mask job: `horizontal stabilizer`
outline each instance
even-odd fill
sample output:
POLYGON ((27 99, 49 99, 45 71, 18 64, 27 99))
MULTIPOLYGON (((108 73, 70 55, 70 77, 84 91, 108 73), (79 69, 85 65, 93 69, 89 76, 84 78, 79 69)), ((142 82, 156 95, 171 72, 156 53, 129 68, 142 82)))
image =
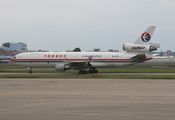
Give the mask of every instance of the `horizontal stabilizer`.
POLYGON ((137 54, 137 55, 131 58, 131 59, 135 61, 136 60, 142 59, 146 59, 146 55, 144 54, 137 54))

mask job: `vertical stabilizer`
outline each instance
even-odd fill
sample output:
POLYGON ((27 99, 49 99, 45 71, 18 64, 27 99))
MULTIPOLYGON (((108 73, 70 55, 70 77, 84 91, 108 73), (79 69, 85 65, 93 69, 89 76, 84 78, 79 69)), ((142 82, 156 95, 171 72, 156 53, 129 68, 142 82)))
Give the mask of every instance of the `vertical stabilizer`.
POLYGON ((155 30, 156 26, 149 26, 142 34, 134 43, 135 44, 149 44, 155 30))

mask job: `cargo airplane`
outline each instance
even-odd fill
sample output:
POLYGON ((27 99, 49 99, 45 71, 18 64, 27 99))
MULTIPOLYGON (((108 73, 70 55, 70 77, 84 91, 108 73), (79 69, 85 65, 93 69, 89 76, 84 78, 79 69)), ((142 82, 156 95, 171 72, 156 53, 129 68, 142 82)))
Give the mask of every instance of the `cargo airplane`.
POLYGON ((35 67, 52 67, 56 69, 54 70, 61 71, 65 71, 71 69, 75 70, 79 70, 79 74, 95 73, 99 73, 98 72, 97 68, 114 68, 118 67, 131 65, 149 60, 151 60, 153 56, 146 53, 157 50, 160 46, 159 44, 154 43, 150 43, 150 41, 156 27, 157 26, 149 26, 134 43, 127 43, 123 44, 123 50, 127 52, 122 53, 116 52, 33 52, 21 53, 17 55, 16 54, 12 60, 11 58, 11 62, 20 65, 25 66, 29 68, 29 74, 33 73, 32 72, 32 68, 35 67), (85 69, 89 69, 88 71, 85 69))

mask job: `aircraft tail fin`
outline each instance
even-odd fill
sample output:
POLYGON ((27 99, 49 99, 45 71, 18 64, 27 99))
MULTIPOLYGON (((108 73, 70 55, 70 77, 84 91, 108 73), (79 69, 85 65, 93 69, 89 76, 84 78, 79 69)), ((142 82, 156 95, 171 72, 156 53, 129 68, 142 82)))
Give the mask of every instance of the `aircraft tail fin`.
POLYGON ((129 52, 143 52, 141 53, 149 52, 157 50, 157 48, 160 48, 160 44, 156 43, 152 43, 150 42, 151 38, 152 37, 155 30, 156 26, 149 26, 142 34, 134 43, 125 43, 123 46, 123 50, 129 52))
POLYGON ((133 43, 136 44, 150 44, 151 37, 152 37, 155 30, 156 26, 150 26, 143 32, 145 33, 141 33, 143 34, 133 43))

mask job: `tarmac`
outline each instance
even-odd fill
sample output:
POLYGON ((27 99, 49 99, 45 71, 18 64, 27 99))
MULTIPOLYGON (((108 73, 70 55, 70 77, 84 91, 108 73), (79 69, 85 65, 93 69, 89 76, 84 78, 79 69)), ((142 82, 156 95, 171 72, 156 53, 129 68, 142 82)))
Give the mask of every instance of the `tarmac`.
POLYGON ((34 79, 28 78, 14 79, 10 79, 0 78, 0 120, 175 120, 175 80, 171 79, 107 79, 34 79))

